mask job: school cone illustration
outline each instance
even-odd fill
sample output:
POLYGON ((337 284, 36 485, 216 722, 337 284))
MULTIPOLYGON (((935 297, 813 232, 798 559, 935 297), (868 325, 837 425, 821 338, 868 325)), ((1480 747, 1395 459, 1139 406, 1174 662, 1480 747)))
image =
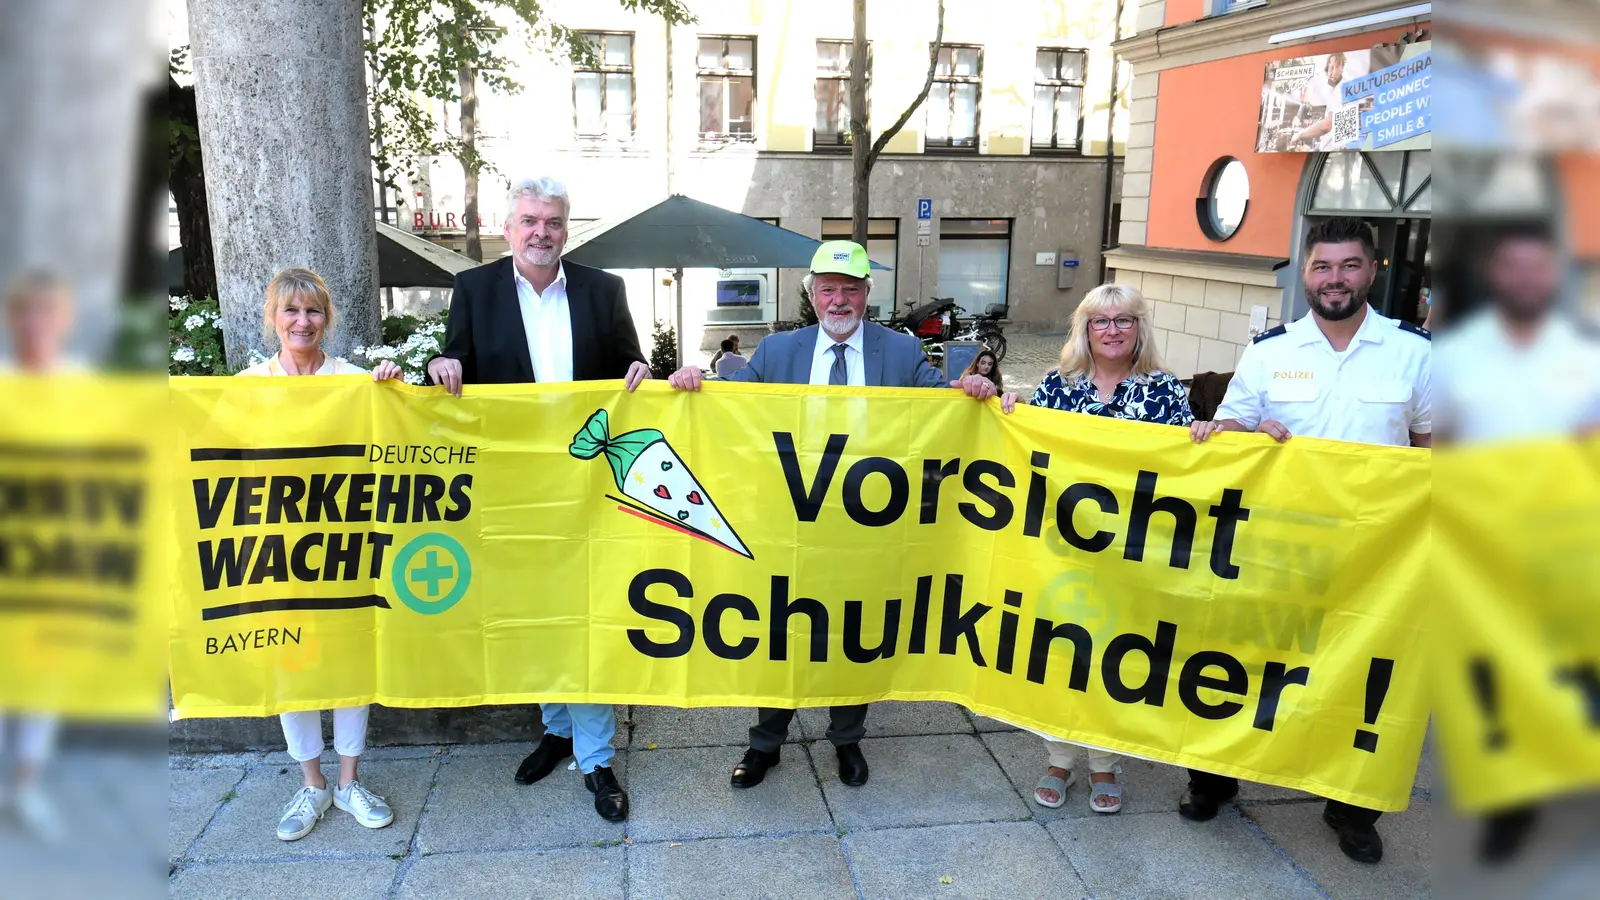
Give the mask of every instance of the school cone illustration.
POLYGON ((615 481, 624 498, 610 497, 619 502, 623 511, 718 545, 748 558, 754 557, 677 452, 670 446, 662 432, 654 429, 641 429, 610 437, 607 410, 601 409, 594 411, 575 437, 568 451, 577 459, 588 460, 604 455, 611 466, 615 481))

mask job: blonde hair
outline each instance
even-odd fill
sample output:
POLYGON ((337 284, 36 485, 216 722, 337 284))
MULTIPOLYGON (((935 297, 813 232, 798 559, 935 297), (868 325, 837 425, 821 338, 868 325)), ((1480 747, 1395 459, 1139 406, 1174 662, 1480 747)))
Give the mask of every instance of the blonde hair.
POLYGON ((10 281, 5 292, 3 303, 4 315, 9 316, 20 310, 27 303, 42 299, 65 311, 70 310, 70 286, 64 279, 53 272, 42 269, 23 271, 10 281))
POLYGON ((1088 323, 1089 319, 1099 315, 1113 316, 1119 312, 1136 318, 1136 338, 1132 357, 1134 375, 1144 377, 1167 368, 1154 341, 1152 306, 1140 291, 1130 286, 1118 284, 1105 284, 1091 290, 1075 310, 1070 333, 1062 349, 1058 371, 1064 383, 1082 377, 1092 377, 1094 370, 1088 323))
POLYGON ((276 316, 284 303, 294 298, 314 302, 324 314, 324 335, 333 329, 335 312, 330 293, 323 279, 310 269, 301 267, 293 267, 281 271, 272 279, 267 288, 263 319, 268 337, 276 337, 276 316))

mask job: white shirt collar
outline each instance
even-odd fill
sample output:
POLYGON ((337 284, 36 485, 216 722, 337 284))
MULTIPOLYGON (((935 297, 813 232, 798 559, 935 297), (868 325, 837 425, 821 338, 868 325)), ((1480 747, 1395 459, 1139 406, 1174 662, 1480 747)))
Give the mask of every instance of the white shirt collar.
MULTIPOLYGON (((864 334, 866 323, 863 319, 849 338, 841 342, 864 357, 864 334)), ((836 341, 819 325, 814 358, 830 353, 836 341)))
MULTIPOLYGON (((541 293, 533 288, 532 284, 523 276, 513 261, 513 270, 516 282, 520 288, 524 286, 533 291, 536 296, 541 293)), ((564 262, 558 261, 558 270, 557 275, 551 286, 560 285, 564 291, 566 283, 566 277, 564 269, 564 262)))
MULTIPOLYGON (((1318 325, 1312 313, 1308 311, 1301 319, 1294 321, 1287 326, 1287 331, 1302 345, 1320 342, 1329 343, 1326 336, 1318 325)), ((1368 303, 1365 308, 1365 317, 1352 340, 1352 344, 1361 341, 1383 343, 1383 333, 1388 324, 1368 303)))

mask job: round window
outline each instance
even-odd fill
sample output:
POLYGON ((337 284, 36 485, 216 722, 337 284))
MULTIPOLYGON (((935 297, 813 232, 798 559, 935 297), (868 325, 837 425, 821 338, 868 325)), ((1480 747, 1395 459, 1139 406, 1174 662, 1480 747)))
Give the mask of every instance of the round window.
POLYGON ((1249 182, 1244 163, 1232 157, 1225 157, 1212 164, 1205 177, 1202 195, 1197 201, 1197 212, 1200 226, 1209 239, 1224 242, 1236 233, 1245 216, 1249 198, 1249 182))

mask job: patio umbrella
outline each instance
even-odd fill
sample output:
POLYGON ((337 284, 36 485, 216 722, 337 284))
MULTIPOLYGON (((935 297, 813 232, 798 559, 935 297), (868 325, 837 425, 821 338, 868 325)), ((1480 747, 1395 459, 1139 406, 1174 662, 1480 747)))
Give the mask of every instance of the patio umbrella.
MULTIPOLYGON (((376 223, 379 286, 383 288, 452 288, 456 273, 480 265, 469 257, 440 246, 416 235, 383 223, 376 223)), ((183 247, 170 250, 167 265, 169 293, 180 295, 185 291, 183 247)))
MULTIPOLYGON (((573 230, 566 246, 565 259, 596 268, 673 268, 676 287, 676 325, 682 335, 682 271, 686 268, 808 268, 821 242, 761 220, 680 195, 674 195, 637 214, 618 220, 588 223, 573 230)), ((871 268, 887 271, 888 267, 873 262, 871 268)), ((682 361, 681 337, 678 357, 682 361)))

